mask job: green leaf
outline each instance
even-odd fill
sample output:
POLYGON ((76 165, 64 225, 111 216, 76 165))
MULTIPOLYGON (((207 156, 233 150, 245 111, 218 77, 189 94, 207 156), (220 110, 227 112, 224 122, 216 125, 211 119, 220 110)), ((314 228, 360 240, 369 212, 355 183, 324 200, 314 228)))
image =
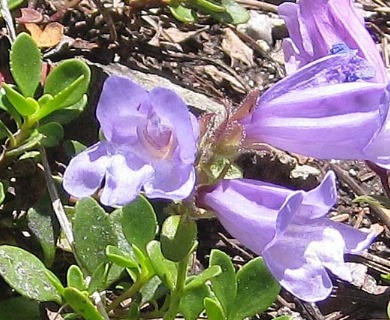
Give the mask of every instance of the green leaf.
POLYGON ((222 272, 222 268, 217 265, 213 265, 215 266, 211 266, 203 271, 199 274, 194 277, 185 287, 184 291, 190 290, 196 287, 201 286, 207 281, 221 274, 222 272))
POLYGON ((43 136, 43 135, 34 130, 31 134, 29 138, 25 141, 26 142, 17 148, 12 149, 6 152, 6 156, 13 157, 17 156, 28 151, 37 146, 44 137, 43 136))
POLYGON ((221 0, 221 4, 224 8, 225 6, 226 11, 222 13, 209 11, 208 13, 214 18, 219 21, 221 22, 234 24, 235 25, 245 23, 249 20, 250 17, 248 12, 244 7, 240 5, 234 0, 221 0))
POLYGON ((67 286, 75 288, 79 290, 84 290, 88 287, 84 279, 84 276, 81 269, 76 265, 71 265, 68 270, 67 275, 67 286))
POLYGON ((9 100, 6 95, 5 90, 0 90, 0 109, 1 109, 7 112, 13 118, 16 123, 18 128, 21 126, 22 120, 21 116, 9 100))
POLYGON ((187 256, 190 252, 193 247, 197 233, 197 227, 195 221, 178 215, 170 216, 163 223, 160 237, 162 252, 165 257, 172 261, 178 262, 187 256))
POLYGON ((171 1, 169 5, 169 8, 173 16, 178 20, 184 23, 192 23, 196 21, 196 14, 193 9, 189 8, 188 8, 184 6, 178 2, 171 1))
POLYGON ((252 260, 247 263, 238 271, 236 276, 237 282, 237 293, 233 309, 232 309, 228 315, 228 320, 241 320, 244 318, 249 317, 267 310, 276 299, 280 291, 280 287, 278 283, 267 269, 261 257, 252 260))
POLYGON ((40 124, 45 124, 51 122, 57 122, 61 124, 67 124, 78 117, 84 110, 87 104, 88 99, 87 98, 87 94, 83 95, 81 99, 75 103, 69 106, 63 107, 61 109, 53 111, 51 114, 45 115, 45 116, 41 121, 40 119, 40 124))
POLYGON ((390 273, 388 274, 382 274, 380 275, 381 279, 389 283, 390 283, 390 273))
POLYGON ((52 208, 52 204, 48 193, 41 199, 41 200, 28 210, 27 215, 28 226, 31 232, 35 237, 38 241, 42 249, 44 256, 44 262, 46 266, 50 267, 54 261, 56 249, 56 242, 59 235, 59 229, 56 220, 52 217, 54 217, 54 213, 52 208))
MULTIPOLYGON (((9 0, 7 1, 8 3, 8 7, 11 11, 12 10, 16 8, 22 4, 23 4, 24 0, 9 0)), ((1 13, 0 16, 1 17, 2 17, 1 13)))
POLYGON ((91 294, 96 291, 100 291, 104 290, 107 286, 108 282, 107 280, 108 276, 108 272, 110 271, 111 267, 111 265, 105 262, 102 262, 94 271, 91 276, 91 279, 88 285, 87 291, 91 294))
POLYGON ((61 62, 48 76, 44 88, 44 94, 50 94, 55 98, 41 107, 50 109, 52 110, 48 114, 55 110, 61 109, 61 108, 72 105, 79 101, 87 91, 89 86, 91 74, 88 65, 82 61, 77 59, 72 59, 61 62))
POLYGON ((158 228, 157 219, 153 208, 145 197, 139 196, 136 200, 127 205, 122 208, 122 220, 121 220, 123 232, 128 242, 134 245, 140 249, 144 252, 146 252, 146 244, 155 238, 158 228))
POLYGON ((184 318, 187 320, 196 320, 204 309, 204 305, 203 302, 205 298, 209 296, 210 292, 208 287, 204 283, 203 285, 191 288, 190 290, 185 291, 180 300, 179 308, 179 312, 183 314, 184 318))
POLYGON ((139 268, 139 266, 137 262, 127 253, 122 251, 118 248, 114 246, 109 245, 106 249, 106 255, 109 261, 115 264, 124 268, 140 269, 139 268))
POLYGON ((30 253, 20 248, 11 246, 4 245, 0 247, 0 273, 6 282, 20 294, 25 297, 39 301, 54 301, 61 304, 61 298, 56 289, 48 278, 45 272, 47 270, 43 263, 36 257, 30 253))
POLYGON ((71 158, 85 150, 87 147, 78 141, 74 140, 65 140, 62 145, 65 153, 69 158, 71 158))
POLYGON ((156 273, 162 281, 170 290, 174 289, 177 277, 177 264, 169 260, 164 257, 161 251, 161 243, 155 240, 153 240, 148 243, 146 249, 152 265, 156 273))
POLYGON ((3 82, 2 86, 5 91, 7 99, 8 99, 20 115, 25 116, 29 116, 33 114, 39 107, 39 106, 34 99, 30 98, 26 98, 14 89, 9 85, 3 82))
POLYGON ((387 313, 389 320, 390 318, 390 302, 389 300, 387 307, 387 313))
POLYGON ((73 226, 75 241, 75 246, 76 252, 83 265, 91 275, 101 263, 108 262, 105 253, 106 247, 109 245, 117 245, 116 237, 112 229, 108 214, 104 211, 94 199, 90 198, 85 198, 79 201, 78 201, 75 207, 75 212, 73 226))
POLYGON ((64 134, 64 132, 63 128, 59 123, 53 122, 52 123, 48 123, 37 128, 37 130, 43 137, 41 141, 41 144, 45 147, 53 147, 58 145, 63 138, 64 134))
POLYGON ((33 300, 28 299, 24 297, 18 297, 12 298, 0 302, 0 319, 9 320, 42 320, 40 313, 39 303, 33 300))
POLYGON ((222 307, 216 299, 206 297, 204 300, 204 306, 206 310, 207 318, 210 320, 226 320, 222 307))
POLYGON ((287 315, 282 315, 284 316, 279 316, 279 317, 272 319, 275 320, 292 320, 292 318, 291 317, 287 315))
POLYGON ((0 183, 0 204, 2 204, 3 203, 5 199, 5 194, 4 185, 1 181, 0 183))
POLYGON ((153 276, 140 290, 140 292, 142 296, 142 299, 140 303, 141 306, 145 304, 146 302, 155 301, 161 298, 167 294, 167 287, 163 284, 161 280, 158 276, 153 276))
POLYGON ((64 289, 64 288, 61 282, 55 274, 48 269, 47 269, 45 270, 44 271, 45 275, 50 282, 56 289, 59 294, 60 295, 62 296, 64 289))
POLYGON ((68 304, 78 313, 82 316, 87 320, 104 320, 104 317, 100 314, 96 308, 92 303, 87 296, 86 296, 81 292, 75 288, 65 288, 63 295, 68 304))
POLYGON ((231 308, 234 307, 234 302, 236 295, 237 291, 237 287, 235 271, 233 264, 229 256, 225 253, 219 250, 213 249, 210 255, 210 261, 209 259, 210 266, 220 266, 222 269, 222 273, 215 277, 211 279, 211 283, 212 289, 223 308, 225 314, 229 313, 231 308))
POLYGON ((217 12, 222 13, 226 11, 225 7, 219 5, 213 2, 205 0, 191 0, 190 3, 193 7, 194 6, 200 10, 204 11, 208 13, 217 12))
POLYGON ((33 97, 39 85, 41 77, 42 69, 41 53, 32 37, 26 33, 23 32, 18 35, 12 46, 10 56, 10 66, 12 75, 21 93, 26 97, 33 97))
POLYGON ((371 196, 367 195, 363 195, 363 196, 356 197, 353 201, 354 202, 360 203, 364 202, 370 205, 381 208, 390 209, 390 199, 385 196, 375 195, 371 196))

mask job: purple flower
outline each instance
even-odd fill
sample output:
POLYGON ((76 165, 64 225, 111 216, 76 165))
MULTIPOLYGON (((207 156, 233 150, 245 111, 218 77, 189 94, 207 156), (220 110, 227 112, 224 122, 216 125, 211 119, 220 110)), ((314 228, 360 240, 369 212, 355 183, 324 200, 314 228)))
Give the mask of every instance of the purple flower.
POLYGON ((151 198, 162 198, 178 200, 188 197, 194 188, 195 180, 194 162, 197 149, 198 127, 196 119, 188 110, 183 100, 171 90, 157 87, 149 92, 129 79, 115 76, 111 76, 105 81, 102 93, 97 108, 97 117, 106 140, 100 142, 90 147, 72 159, 64 175, 64 188, 71 195, 80 198, 92 195, 104 184, 101 196, 101 203, 108 205, 122 205, 133 201, 143 188, 146 195, 151 198))
POLYGON ((348 47, 357 51, 358 56, 366 60, 376 71, 376 75, 372 78, 371 82, 387 82, 386 70, 380 55, 370 35, 365 28, 363 19, 355 9, 352 0, 299 0, 298 4, 290 3, 284 3, 278 7, 279 14, 284 18, 289 32, 290 38, 285 40, 283 44, 287 70, 290 74, 308 63, 328 55, 332 47, 340 43, 345 43, 348 47))
POLYGON ((213 210, 227 231, 249 249, 262 256, 270 271, 283 287, 299 298, 309 302, 324 300, 331 292, 332 284, 326 269, 343 280, 351 281, 351 274, 344 262, 343 253, 357 253, 365 249, 373 239, 374 235, 357 230, 349 226, 332 221, 325 216, 335 203, 337 195, 335 183, 335 176, 333 172, 328 172, 321 184, 316 188, 308 192, 300 191, 294 191, 268 183, 249 179, 223 180, 211 189, 200 193, 198 201, 206 207, 213 210))
POLYGON ((390 151, 388 147, 384 148, 386 137, 390 141, 390 136, 384 131, 388 110, 389 98, 385 83, 364 81, 373 75, 372 69, 363 58, 358 57, 355 51, 349 49, 342 45, 337 45, 332 48, 335 53, 326 56, 304 66, 296 72, 280 81, 263 94, 257 102, 256 108, 250 116, 241 120, 246 132, 246 141, 250 143, 266 143, 283 150, 323 159, 354 159, 369 160, 383 166, 390 166, 390 151))

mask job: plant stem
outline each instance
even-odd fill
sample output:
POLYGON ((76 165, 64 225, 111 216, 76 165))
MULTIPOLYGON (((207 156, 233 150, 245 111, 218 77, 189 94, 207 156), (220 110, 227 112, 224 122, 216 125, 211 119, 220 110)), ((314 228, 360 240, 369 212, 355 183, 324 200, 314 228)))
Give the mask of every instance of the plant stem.
POLYGON ((149 275, 143 275, 141 274, 139 278, 136 281, 130 288, 125 291, 110 304, 107 308, 107 312, 111 311, 117 308, 120 304, 120 303, 129 298, 130 298, 136 293, 151 279, 152 275, 148 274, 149 275))
MULTIPOLYGON (((44 147, 40 145, 39 148, 42 163, 44 168, 44 172, 48 190, 52 202, 52 206, 58 220, 67 240, 69 244, 72 249, 73 254, 78 265, 82 268, 83 266, 79 258, 75 249, 74 242, 74 237, 72 228, 71 224, 66 215, 65 211, 58 194, 56 187, 52 178, 50 167, 47 159, 46 152, 44 147)), ((105 320, 109 320, 108 314, 106 312, 103 305, 100 294, 97 292, 93 292, 92 297, 100 313, 105 320)), ((84 274, 87 274, 84 269, 84 274)))
POLYGON ((51 176, 51 172, 44 147, 40 146, 39 149, 41 157, 42 165, 43 163, 45 177, 49 194, 52 202, 52 206, 61 227, 69 244, 72 248, 72 251, 75 252, 74 247, 74 238, 71 225, 66 215, 64 208, 62 204, 55 186, 51 176))
POLYGON ((171 295, 170 301, 169 308, 163 319, 166 320, 174 320, 178 312, 181 297, 183 292, 187 274, 188 262, 190 255, 187 255, 185 258, 180 261, 179 260, 177 279, 176 285, 171 295))
POLYGON ((0 127, 6 132, 7 136, 10 140, 11 145, 14 141, 14 137, 12 133, 9 129, 3 122, 3 121, 0 120, 0 127))

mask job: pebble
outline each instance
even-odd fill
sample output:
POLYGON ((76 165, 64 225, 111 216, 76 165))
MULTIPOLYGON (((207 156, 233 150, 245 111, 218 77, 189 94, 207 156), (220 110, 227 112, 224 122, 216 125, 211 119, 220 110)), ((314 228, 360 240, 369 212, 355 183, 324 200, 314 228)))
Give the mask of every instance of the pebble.
POLYGON ((256 41, 261 40, 265 41, 269 45, 273 44, 272 31, 273 26, 272 19, 266 14, 261 14, 255 11, 251 10, 250 13, 250 18, 247 23, 238 25, 237 29, 241 32, 247 35, 256 41))

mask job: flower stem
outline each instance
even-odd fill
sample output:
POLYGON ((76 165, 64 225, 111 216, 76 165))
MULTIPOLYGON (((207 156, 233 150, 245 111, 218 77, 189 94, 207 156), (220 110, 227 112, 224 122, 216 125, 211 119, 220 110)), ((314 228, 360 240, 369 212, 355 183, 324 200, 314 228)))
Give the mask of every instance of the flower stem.
POLYGON ((129 298, 130 298, 136 293, 151 279, 153 275, 151 274, 145 275, 141 275, 131 287, 125 291, 110 304, 107 308, 107 312, 111 311, 117 308, 120 304, 120 303, 129 298))
POLYGON ((188 262, 190 255, 187 255, 185 258, 180 261, 179 260, 177 279, 176 285, 171 295, 170 301, 169 308, 163 319, 166 320, 174 320, 178 312, 181 297, 183 292, 187 274, 188 262))

